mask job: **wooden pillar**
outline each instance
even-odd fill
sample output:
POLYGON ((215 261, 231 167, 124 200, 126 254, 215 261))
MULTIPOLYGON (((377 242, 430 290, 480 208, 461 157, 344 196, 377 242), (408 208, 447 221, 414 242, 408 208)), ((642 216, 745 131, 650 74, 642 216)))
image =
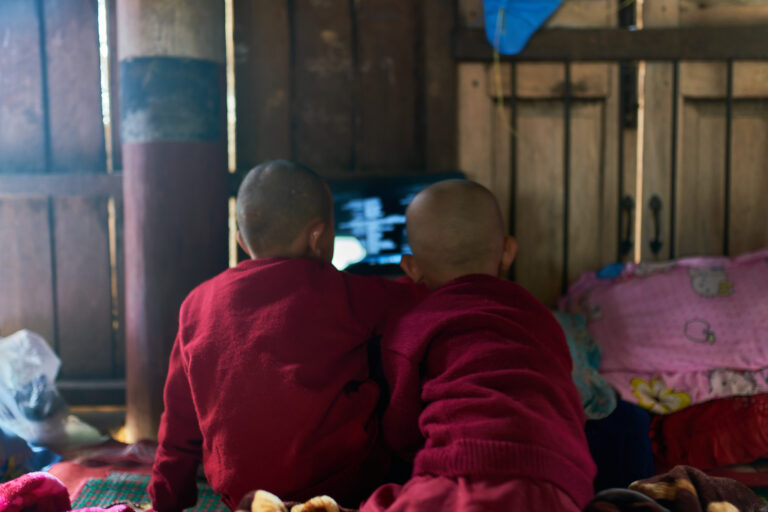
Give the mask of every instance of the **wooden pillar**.
POLYGON ((170 351, 177 331, 179 306, 188 292, 199 283, 226 268, 227 228, 224 3, 205 0, 122 0, 117 2, 121 137, 123 153, 126 272, 126 366, 127 434, 130 440, 156 437, 163 405, 162 394, 170 351))

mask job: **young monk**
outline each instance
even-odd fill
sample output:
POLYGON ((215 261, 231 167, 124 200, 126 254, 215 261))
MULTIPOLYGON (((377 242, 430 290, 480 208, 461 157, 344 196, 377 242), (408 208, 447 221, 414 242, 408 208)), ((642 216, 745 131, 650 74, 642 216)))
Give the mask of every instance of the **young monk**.
POLYGON ((471 181, 449 180, 430 186, 417 195, 407 209, 407 233, 413 255, 403 258, 402 267, 412 280, 425 283, 433 292, 400 320, 382 341, 384 370, 391 389, 391 399, 382 423, 386 439, 403 457, 415 458, 412 478, 403 486, 391 484, 378 489, 360 510, 365 511, 501 511, 526 510, 578 511, 590 501, 595 470, 583 429, 585 419, 571 375, 571 360, 563 333, 548 309, 517 284, 496 277, 509 268, 516 254, 516 241, 505 234, 499 207, 490 191, 471 181))
POLYGON ((178 333, 171 355, 164 395, 165 407, 159 433, 159 446, 148 491, 157 512, 180 511, 196 503, 196 472, 201 462, 209 483, 232 509, 250 489, 262 488, 290 500, 306 500, 317 494, 331 493, 340 502, 356 506, 380 481, 387 468, 387 458, 380 446, 375 412, 380 388, 369 377, 367 341, 381 329, 388 316, 410 299, 411 288, 381 279, 343 274, 330 265, 334 238, 332 198, 326 182, 311 170, 287 161, 270 161, 251 170, 240 187, 237 199, 238 242, 251 258, 193 289, 181 307, 178 333))

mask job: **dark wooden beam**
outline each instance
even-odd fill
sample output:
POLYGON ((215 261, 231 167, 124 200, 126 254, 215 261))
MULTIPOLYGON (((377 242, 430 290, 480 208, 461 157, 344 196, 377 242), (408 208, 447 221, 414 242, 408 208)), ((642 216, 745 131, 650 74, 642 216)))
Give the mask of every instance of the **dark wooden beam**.
POLYGON ((91 380, 71 380, 63 379, 56 382, 57 389, 68 405, 124 405, 126 387, 125 380, 115 379, 91 380))
POLYGON ((118 197, 122 196, 122 173, 106 174, 82 173, 60 174, 0 174, 0 196, 77 196, 82 197, 105 196, 113 196, 118 197))
MULTIPOLYGON (((638 30, 614 29, 554 29, 542 30, 533 36, 522 53, 514 56, 502 56, 502 60, 564 60, 587 61, 648 60, 687 60, 768 59, 768 26, 735 26, 731 27, 704 27, 658 28, 638 30)), ((454 35, 454 57, 460 61, 493 61, 492 47, 486 40, 485 32, 480 29, 458 29, 454 35)))

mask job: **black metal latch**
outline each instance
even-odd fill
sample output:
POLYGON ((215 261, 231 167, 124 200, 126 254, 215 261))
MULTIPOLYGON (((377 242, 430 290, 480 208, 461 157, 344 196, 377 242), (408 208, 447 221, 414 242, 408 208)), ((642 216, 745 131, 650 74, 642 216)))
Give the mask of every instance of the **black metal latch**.
POLYGON ((663 243, 661 239, 661 221, 662 199, 657 195, 653 195, 648 202, 653 216, 654 230, 654 237, 650 242, 650 249, 654 255, 658 255, 663 247, 663 243))
POLYGON ((621 231, 622 235, 619 244, 620 255, 623 256, 627 255, 632 250, 633 244, 632 240, 633 220, 633 216, 635 205, 634 199, 630 195, 625 195, 622 199, 620 203, 622 224, 621 231))

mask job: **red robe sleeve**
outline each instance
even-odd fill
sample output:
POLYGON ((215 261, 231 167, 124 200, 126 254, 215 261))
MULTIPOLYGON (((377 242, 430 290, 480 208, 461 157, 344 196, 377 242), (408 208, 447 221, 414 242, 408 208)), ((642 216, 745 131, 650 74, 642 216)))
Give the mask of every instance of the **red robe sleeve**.
POLYGON ((197 499, 196 475, 202 456, 202 437, 190 389, 179 336, 176 340, 170 356, 169 369, 164 392, 165 409, 161 419, 158 437, 159 444, 152 472, 152 477, 148 490, 152 500, 153 508, 158 512, 179 512, 194 505, 197 499))
POLYGON ((424 405, 420 397, 421 381, 420 369, 417 363, 406 356, 385 347, 383 351, 383 364, 384 376, 389 386, 389 403, 383 415, 382 426, 385 439, 400 457, 407 461, 412 462, 417 451, 422 447, 424 440, 418 426, 418 419, 424 405))

